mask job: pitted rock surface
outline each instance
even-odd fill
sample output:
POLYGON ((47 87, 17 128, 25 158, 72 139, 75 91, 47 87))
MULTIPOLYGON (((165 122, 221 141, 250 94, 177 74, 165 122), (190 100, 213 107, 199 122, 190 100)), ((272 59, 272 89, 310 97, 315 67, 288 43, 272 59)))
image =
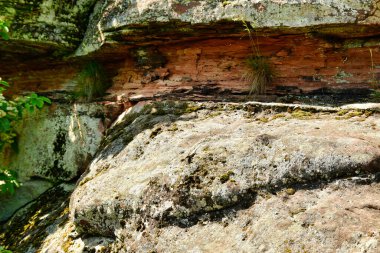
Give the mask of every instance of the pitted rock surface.
MULTIPOLYGON (((262 191, 270 193, 285 191, 290 195, 294 194, 295 189, 310 188, 304 192, 314 193, 313 187, 342 178, 369 177, 373 178, 380 169, 380 137, 377 128, 380 122, 377 112, 368 110, 344 111, 337 109, 320 110, 316 109, 261 107, 254 104, 172 103, 163 102, 142 106, 137 106, 121 116, 106 138, 102 150, 93 161, 87 174, 80 182, 71 199, 71 215, 78 231, 83 234, 118 238, 122 235, 137 243, 140 232, 149 234, 153 241, 135 247, 158 247, 161 236, 154 237, 151 232, 161 228, 167 231, 188 227, 192 229, 203 222, 211 222, 210 226, 217 226, 213 222, 236 210, 253 208, 262 191)), ((331 233, 326 240, 336 240, 339 234, 331 233)), ((284 232, 293 227, 284 225, 284 232)), ((130 247, 130 241, 122 247, 130 247)), ((173 252, 179 249, 173 246, 173 252)))

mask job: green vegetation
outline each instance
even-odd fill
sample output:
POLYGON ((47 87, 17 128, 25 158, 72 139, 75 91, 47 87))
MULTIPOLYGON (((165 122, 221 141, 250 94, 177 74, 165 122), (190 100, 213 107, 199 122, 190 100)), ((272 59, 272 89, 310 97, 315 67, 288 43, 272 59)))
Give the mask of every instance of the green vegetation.
POLYGON ((268 85, 272 83, 274 77, 273 73, 274 73, 273 69, 267 58, 260 56, 251 56, 247 58, 246 63, 249 69, 244 75, 243 79, 250 83, 250 88, 249 95, 256 94, 264 94, 268 85))
POLYGON ((242 79, 250 84, 249 96, 253 94, 264 94, 268 85, 272 83, 275 76, 275 72, 272 66, 267 57, 262 56, 260 50, 259 45, 257 40, 257 36, 253 37, 251 29, 246 22, 243 21, 243 23, 245 30, 248 34, 251 45, 252 54, 246 59, 247 71, 243 75, 242 79))
MULTIPOLYGON (((21 96, 14 99, 8 99, 3 94, 9 84, 0 78, 0 152, 8 144, 12 145, 15 141, 17 135, 14 128, 17 122, 21 120, 24 112, 33 112, 37 109, 41 109, 44 105, 46 103, 50 104, 51 102, 48 98, 40 96, 34 93, 27 96, 21 96)), ((16 172, 10 170, 4 166, 0 166, 0 193, 4 193, 8 192, 12 194, 15 190, 15 188, 21 186, 17 180, 17 176, 16 172)), ((7 23, 3 21, 0 21, 0 37, 5 40, 9 39, 8 32, 9 31, 7 23)))
POLYGON ((12 253, 12 251, 8 250, 7 251, 4 247, 0 246, 0 253, 12 253))
POLYGON ((220 179, 221 183, 225 183, 229 180, 231 179, 229 178, 235 174, 233 171, 228 171, 228 172, 224 174, 221 176, 220 175, 220 179))
POLYGON ((9 30, 8 26, 9 26, 7 22, 0 20, 0 38, 5 39, 3 40, 8 40, 9 38, 9 33, 8 35, 9 30))
POLYGON ((74 96, 75 100, 83 102, 89 102, 104 95, 106 91, 110 86, 110 82, 108 82, 106 73, 102 66, 98 63, 94 61, 89 61, 84 67, 77 77, 76 80, 76 87, 74 91, 74 96))

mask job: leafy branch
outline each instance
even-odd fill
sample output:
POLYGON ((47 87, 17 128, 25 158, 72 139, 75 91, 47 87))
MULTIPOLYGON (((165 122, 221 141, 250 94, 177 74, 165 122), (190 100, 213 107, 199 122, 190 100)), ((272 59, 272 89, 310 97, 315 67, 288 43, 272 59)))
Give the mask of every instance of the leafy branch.
MULTIPOLYGON (((0 151, 2 151, 6 145, 14 143, 17 136, 15 129, 17 122, 21 120, 25 111, 32 113, 37 109, 41 109, 46 103, 51 105, 51 101, 48 98, 32 93, 26 96, 21 96, 14 99, 8 99, 3 94, 9 86, 8 83, 0 78, 0 151)), ((13 194, 16 188, 20 186, 20 184, 17 180, 17 173, 4 166, 0 166, 0 193, 4 193, 8 192, 13 194)), ((9 30, 8 25, 5 21, 0 21, 0 38, 6 40, 10 39, 8 34, 9 30)))

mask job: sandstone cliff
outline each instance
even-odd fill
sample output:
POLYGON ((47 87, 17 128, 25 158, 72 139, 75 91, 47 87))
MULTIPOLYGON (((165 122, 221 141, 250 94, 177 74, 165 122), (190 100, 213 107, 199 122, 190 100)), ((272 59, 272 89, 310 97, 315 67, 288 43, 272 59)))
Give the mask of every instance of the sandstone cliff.
POLYGON ((13 84, 8 96, 34 91, 50 97, 54 104, 36 116, 29 114, 18 128, 18 153, 6 148, 0 160, 16 171, 24 185, 14 196, 0 196, 0 243, 15 252, 374 252, 379 252, 380 168, 379 101, 380 69, 380 2, 373 0, 350 1, 246 0, 215 1, 207 0, 78 0, 0 1, 0 17, 11 21, 11 40, 0 43, 0 76, 13 84), (247 61, 251 55, 266 59, 273 70, 273 79, 265 88, 265 95, 250 96, 250 83, 244 77, 248 70, 247 61), (106 92, 101 96, 75 97, 98 82, 106 92))

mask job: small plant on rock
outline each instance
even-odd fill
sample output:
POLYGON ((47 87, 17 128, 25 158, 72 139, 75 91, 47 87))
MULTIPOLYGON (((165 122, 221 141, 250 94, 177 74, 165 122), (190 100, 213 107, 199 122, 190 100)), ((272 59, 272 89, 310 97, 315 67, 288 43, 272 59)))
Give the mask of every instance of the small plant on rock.
POLYGON ((251 29, 247 23, 243 21, 243 23, 245 30, 248 34, 251 45, 251 49, 252 51, 251 55, 247 57, 246 61, 247 71, 243 74, 242 79, 250 84, 249 96, 255 94, 264 94, 268 85, 272 83, 275 76, 275 72, 272 66, 267 57, 262 56, 260 50, 256 35, 256 41, 253 36, 251 29))
POLYGON ((74 91, 74 98, 79 101, 86 102, 90 102, 99 97, 104 96, 106 90, 110 87, 109 83, 107 79, 106 73, 102 66, 98 63, 94 61, 90 61, 92 62, 87 63, 82 70, 78 75, 76 79, 76 87, 74 91))
POLYGON ((272 83, 274 76, 272 67, 267 58, 260 56, 251 56, 247 58, 246 63, 249 70, 244 74, 243 79, 250 83, 250 88, 249 95, 256 94, 264 94, 268 85, 272 83))
POLYGON ((6 249, 2 246, 0 246, 0 253, 12 253, 12 251, 6 249))

